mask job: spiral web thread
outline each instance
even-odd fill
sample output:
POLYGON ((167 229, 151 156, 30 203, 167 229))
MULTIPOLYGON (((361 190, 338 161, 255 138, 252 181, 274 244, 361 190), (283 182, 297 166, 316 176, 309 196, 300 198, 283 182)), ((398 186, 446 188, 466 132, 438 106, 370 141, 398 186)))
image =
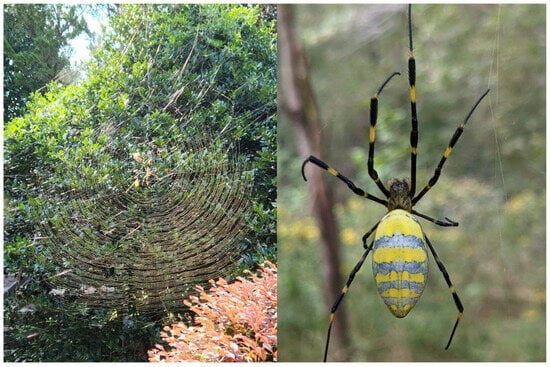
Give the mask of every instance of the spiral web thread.
MULTIPOLYGON (((68 291, 90 306, 110 307, 143 313, 178 308, 184 296, 197 284, 204 284, 210 279, 226 274, 238 259, 245 220, 250 208, 247 196, 251 187, 251 181, 243 170, 244 166, 238 158, 230 159, 228 150, 214 146, 210 140, 195 140, 181 147, 187 158, 185 164, 180 164, 162 176, 151 172, 152 160, 128 153, 129 160, 144 169, 143 176, 126 180, 127 186, 116 185, 110 180, 99 182, 83 179, 84 185, 78 189, 72 189, 46 200, 55 201, 55 205, 43 205, 41 213, 45 244, 59 271, 49 279, 58 293, 68 291)), ((81 163, 75 167, 83 169, 81 163)))

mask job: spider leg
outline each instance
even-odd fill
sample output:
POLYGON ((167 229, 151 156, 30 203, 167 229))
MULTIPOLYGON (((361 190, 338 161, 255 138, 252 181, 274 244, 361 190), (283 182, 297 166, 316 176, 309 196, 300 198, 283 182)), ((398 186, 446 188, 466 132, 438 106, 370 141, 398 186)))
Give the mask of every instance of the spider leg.
POLYGON ((355 194, 374 201, 387 207, 387 201, 379 198, 370 194, 359 188, 349 179, 332 168, 325 163, 314 156, 310 156, 303 162, 302 167, 302 175, 305 181, 307 181, 304 168, 307 163, 310 162, 325 170, 332 175, 338 178, 342 181, 346 183, 348 186, 355 194))
POLYGON ((355 266, 350 274, 346 283, 340 295, 336 300, 333 305, 329 317, 329 323, 325 348, 324 357, 323 361, 326 362, 328 353, 328 349, 330 340, 331 330, 335 316, 335 314, 345 295, 348 291, 351 284, 355 276, 362 266, 367 257, 369 253, 372 249, 374 244, 374 239, 368 247, 366 245, 367 238, 371 235, 381 222, 379 220, 363 237, 363 244, 366 249, 363 254, 359 262, 355 266))
POLYGON ((459 322, 462 317, 464 309, 460 299, 456 292, 448 274, 443 264, 438 257, 433 247, 425 234, 424 233, 424 238, 429 247, 434 258, 437 264, 439 269, 442 273, 448 286, 451 293, 457 309, 458 311, 457 318, 445 349, 446 351, 450 345, 456 330, 459 322))
POLYGON ((411 214, 413 214, 423 218, 436 224, 437 225, 446 227, 449 226, 453 226, 455 227, 459 225, 459 223, 451 220, 449 218, 445 217, 445 221, 438 220, 418 212, 415 210, 411 210, 411 214))
POLYGON ((417 154, 418 132, 418 126, 416 104, 416 91, 415 87, 416 73, 415 60, 413 50, 412 25, 411 4, 409 4, 408 9, 409 50, 408 69, 410 89, 411 119, 412 128, 410 136, 411 154, 411 175, 410 180, 411 184, 410 197, 414 197, 416 186, 416 162, 417 154))
POLYGON ((385 196, 389 198, 389 192, 380 179, 377 172, 374 167, 374 159, 375 137, 375 127, 377 122, 378 106, 378 97, 387 83, 395 76, 401 74, 398 72, 394 72, 385 80, 379 88, 375 95, 371 98, 370 111, 369 145, 368 170, 370 176, 385 196))
POLYGON ((476 102, 470 111, 467 115, 464 121, 456 130, 451 139, 449 144, 444 153, 440 161, 435 170, 434 174, 431 178, 428 183, 416 197, 412 201, 413 205, 417 203, 424 195, 425 193, 435 185, 439 178, 442 169, 444 164, 451 153, 454 146, 460 137, 469 119, 479 104, 485 96, 489 93, 489 89, 482 94, 482 95, 476 102))
POLYGON ((366 250, 367 248, 367 240, 374 231, 375 231, 379 224, 381 220, 379 220, 370 230, 363 235, 362 240, 363 246, 366 250))

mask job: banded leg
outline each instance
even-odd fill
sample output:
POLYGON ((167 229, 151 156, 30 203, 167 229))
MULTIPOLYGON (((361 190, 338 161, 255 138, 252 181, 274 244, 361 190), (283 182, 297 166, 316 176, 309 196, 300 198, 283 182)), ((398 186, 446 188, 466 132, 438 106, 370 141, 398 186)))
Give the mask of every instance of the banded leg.
POLYGON ((429 247, 434 258, 437 264, 439 269, 442 273, 448 286, 453 298, 455 304, 458 311, 457 318, 445 349, 446 351, 450 345, 456 330, 459 322, 462 317, 464 309, 460 299, 455 290, 448 273, 445 268, 443 264, 438 257, 433 247, 428 239, 426 235, 424 235, 424 238, 429 247))
POLYGON ((410 213, 418 216, 422 218, 432 222, 437 225, 446 227, 449 226, 453 226, 455 227, 459 225, 459 223, 451 220, 449 218, 445 217, 445 221, 438 220, 430 217, 421 213, 420 213, 413 209, 410 213))
POLYGON ((408 69, 410 89, 411 119, 412 128, 410 136, 411 154, 411 175, 410 180, 411 184, 410 197, 414 197, 416 186, 416 162, 417 154, 418 132, 418 126, 416 106, 416 92, 415 85, 416 73, 415 60, 413 50, 412 23, 411 4, 408 5, 408 20, 409 42, 409 50, 408 69))
POLYGON ((303 162, 302 167, 302 175, 305 181, 307 181, 304 170, 306 163, 310 162, 318 166, 347 184, 350 189, 356 194, 363 197, 374 201, 387 207, 387 201, 379 198, 367 193, 363 190, 355 185, 352 181, 329 166, 314 156, 310 156, 303 162))
POLYGON ((362 240, 363 246, 366 250, 367 248, 367 241, 371 234, 375 231, 379 224, 381 220, 379 220, 370 230, 363 235, 362 240))
POLYGON ((370 111, 369 143, 368 171, 370 176, 385 196, 389 198, 389 192, 380 179, 377 172, 374 167, 374 159, 375 137, 375 127, 377 122, 378 104, 378 97, 387 83, 395 76, 401 74, 398 72, 394 72, 385 80, 379 88, 375 95, 371 98, 370 111))
POLYGON ((435 185, 439 178, 442 169, 444 164, 451 153, 454 146, 460 137, 468 121, 475 110, 483 98, 490 92, 489 88, 476 102, 470 111, 467 115, 464 121, 456 130, 451 139, 449 144, 444 153, 440 161, 435 170, 434 174, 431 178, 428 183, 423 189, 412 201, 413 205, 417 203, 424 195, 425 193, 435 185))
MULTIPOLYGON (((361 268, 369 253, 372 249, 374 244, 373 240, 370 245, 366 249, 363 254, 360 260, 355 266, 350 274, 347 282, 342 291, 342 292, 333 305, 330 312, 328 329, 323 362, 327 361, 328 350, 332 325, 335 317, 335 314, 337 310, 349 288, 356 274, 361 268)), ((375 227, 369 231, 371 234, 378 225, 378 222, 375 227)))

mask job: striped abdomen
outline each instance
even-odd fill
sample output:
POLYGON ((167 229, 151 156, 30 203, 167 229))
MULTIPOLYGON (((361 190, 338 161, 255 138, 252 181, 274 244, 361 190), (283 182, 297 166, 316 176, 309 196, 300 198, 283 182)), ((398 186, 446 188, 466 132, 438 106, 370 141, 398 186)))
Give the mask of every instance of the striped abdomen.
POLYGON ((397 317, 405 317, 414 306, 422 294, 426 283, 428 268, 428 256, 422 230, 414 216, 404 210, 397 209, 388 213, 381 221, 376 231, 373 252, 373 272, 380 296, 393 314, 397 317))

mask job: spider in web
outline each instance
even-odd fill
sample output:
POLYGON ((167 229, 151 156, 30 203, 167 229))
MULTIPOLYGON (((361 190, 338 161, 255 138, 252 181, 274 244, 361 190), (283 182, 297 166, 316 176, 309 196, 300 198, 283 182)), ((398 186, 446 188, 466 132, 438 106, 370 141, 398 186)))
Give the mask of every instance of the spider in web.
POLYGON ((474 111, 490 90, 485 91, 476 101, 460 126, 456 129, 435 170, 433 175, 422 189, 416 194, 416 167, 418 130, 415 81, 416 77, 413 47, 411 5, 408 6, 408 24, 409 46, 408 71, 410 90, 411 120, 412 129, 410 134, 411 154, 411 178, 391 179, 385 186, 379 177, 374 165, 375 132, 378 110, 378 98, 389 81, 401 73, 395 72, 388 76, 371 99, 370 110, 368 173, 385 197, 383 199, 368 193, 354 184, 351 180, 316 157, 310 156, 302 164, 302 177, 307 181, 304 170, 307 163, 311 163, 325 170, 345 183, 356 194, 386 207, 389 212, 361 237, 365 250, 361 258, 352 270, 342 291, 331 308, 323 361, 327 361, 331 330, 336 312, 343 300, 354 278, 371 251, 373 272, 378 292, 393 315, 399 318, 405 317, 414 306, 422 294, 426 284, 428 267, 428 248, 431 253, 449 288, 458 312, 456 320, 445 348, 448 349, 463 313, 464 308, 447 271, 416 217, 422 218, 440 226, 458 226, 458 223, 446 218, 439 220, 412 209, 428 191, 437 183, 443 167, 474 111), (374 238, 367 242, 373 233, 374 238))

